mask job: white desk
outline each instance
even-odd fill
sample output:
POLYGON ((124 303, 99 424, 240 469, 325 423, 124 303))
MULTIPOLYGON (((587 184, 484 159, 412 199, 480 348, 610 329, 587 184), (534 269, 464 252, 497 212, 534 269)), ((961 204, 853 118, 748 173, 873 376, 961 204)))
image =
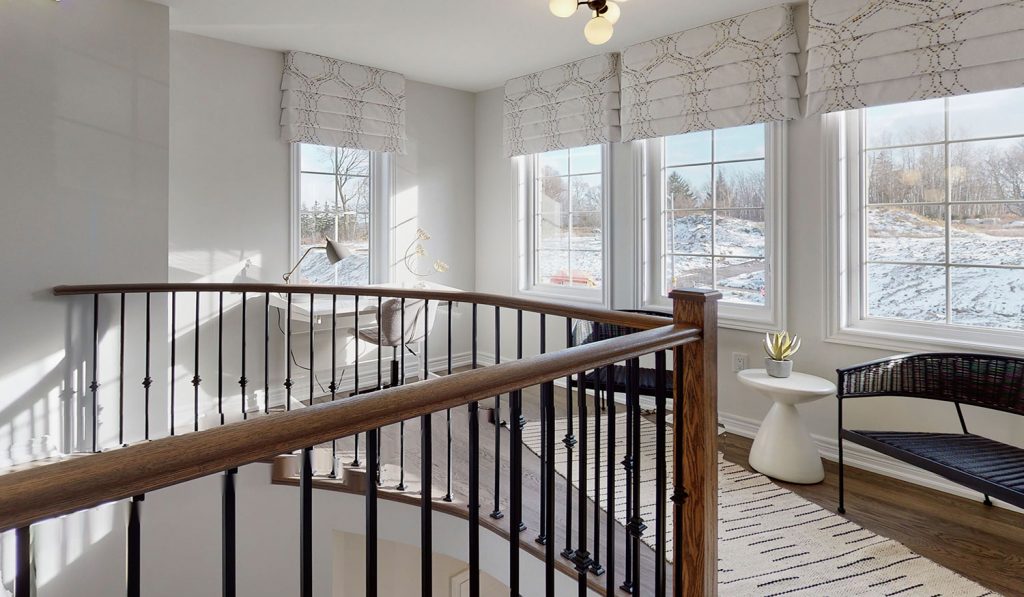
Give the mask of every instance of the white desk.
POLYGON ((764 369, 748 369, 738 373, 738 380, 743 384, 755 389, 772 400, 773 404, 757 433, 749 455, 749 464, 756 470, 771 477, 787 482, 809 484, 818 483, 824 479, 824 471, 819 453, 797 410, 796 405, 836 394, 836 386, 830 381, 816 376, 794 372, 789 378, 777 378, 769 376, 764 369))
MULTIPOLYGON (((332 295, 315 295, 311 310, 309 293, 294 293, 291 297, 291 316, 293 333, 308 332, 308 326, 296 326, 293 322, 308 323, 311 315, 315 317, 314 329, 329 329, 332 325, 332 312, 337 316, 337 327, 341 329, 354 327, 355 320, 355 296, 338 295, 334 303, 332 295)), ((423 281, 367 285, 372 288, 382 288, 457 291, 458 289, 445 285, 423 281)), ((375 322, 377 301, 375 297, 360 297, 360 324, 368 325, 375 322)), ((270 306, 285 313, 288 308, 288 293, 270 293, 270 306)), ((436 307, 447 308, 447 302, 442 300, 436 307)), ((252 295, 254 299, 258 296, 252 295)))

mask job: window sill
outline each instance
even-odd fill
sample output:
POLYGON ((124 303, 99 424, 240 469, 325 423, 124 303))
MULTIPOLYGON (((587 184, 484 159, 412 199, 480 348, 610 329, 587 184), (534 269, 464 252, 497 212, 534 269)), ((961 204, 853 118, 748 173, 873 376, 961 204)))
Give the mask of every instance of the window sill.
MULTIPOLYGON (((775 322, 732 315, 728 314, 729 304, 720 304, 718 323, 719 327, 734 330, 761 333, 775 332, 785 327, 775 322)), ((641 308, 649 310, 666 313, 671 315, 673 309, 669 306, 660 304, 646 304, 641 308)))
MULTIPOLYGON (((956 339, 925 333, 920 330, 920 326, 898 322, 891 322, 889 327, 898 328, 886 331, 864 327, 845 326, 828 334, 825 338, 825 342, 899 352, 933 352, 952 349, 1010 356, 1024 356, 1024 343, 1020 338, 1024 334, 1004 333, 990 333, 991 340, 979 339, 956 339), (898 329, 908 325, 915 329, 898 329)), ((987 332, 971 329, 976 334, 983 335, 987 332)), ((959 329, 951 329, 948 333, 958 333, 959 329)))
POLYGON ((560 292, 556 290, 548 290, 536 287, 522 289, 516 290, 516 295, 525 298, 547 301, 551 301, 571 304, 575 303, 601 307, 608 307, 608 303, 605 298, 603 290, 598 290, 591 293, 566 291, 568 292, 560 292))

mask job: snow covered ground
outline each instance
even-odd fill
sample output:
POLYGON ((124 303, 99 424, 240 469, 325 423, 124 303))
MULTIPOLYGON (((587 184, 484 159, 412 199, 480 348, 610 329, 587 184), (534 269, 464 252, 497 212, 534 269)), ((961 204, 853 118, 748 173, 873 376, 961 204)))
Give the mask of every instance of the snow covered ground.
MULTIPOLYGON (((1006 266, 1024 267, 1024 218, 1018 221, 976 221, 954 222, 949 250, 952 263, 973 266, 948 268, 951 287, 951 319, 954 324, 1024 330, 1024 269, 1011 269, 1006 266)), ((869 290, 868 313, 876 317, 943 322, 946 318, 946 268, 940 265, 869 264, 867 269, 869 290)), ((765 296, 764 243, 763 223, 720 216, 716 222, 718 286, 728 300, 763 305, 765 296)), ((869 254, 872 261, 900 261, 944 263, 946 248, 942 222, 913 209, 873 208, 869 215, 869 254)), ((600 231, 588 231, 572 238, 571 267, 566 238, 545 238, 539 265, 542 279, 572 271, 577 278, 588 276, 600 285, 602 275, 600 231)), ((675 253, 711 254, 712 230, 710 214, 693 214, 676 218, 666 234, 675 253)), ((669 266, 679 285, 711 286, 711 257, 680 256, 670 259, 669 266)), ((368 278, 368 259, 359 253, 338 265, 338 285, 362 285, 368 278)), ((334 284, 332 268, 322 253, 313 253, 302 266, 303 278, 334 284)))

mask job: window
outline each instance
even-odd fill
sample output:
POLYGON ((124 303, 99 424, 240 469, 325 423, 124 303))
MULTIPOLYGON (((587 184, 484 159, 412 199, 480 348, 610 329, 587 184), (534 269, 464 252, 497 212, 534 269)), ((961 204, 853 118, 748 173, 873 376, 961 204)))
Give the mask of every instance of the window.
POLYGON ((868 108, 843 114, 849 167, 841 211, 846 223, 841 232, 847 273, 843 278, 845 315, 838 327, 893 336, 900 334, 920 342, 1018 346, 1024 327, 1024 107, 1024 90, 1018 89, 868 108))
POLYGON ((714 288, 722 292, 721 312, 724 325, 749 329, 770 329, 782 326, 781 268, 781 176, 778 171, 781 154, 781 126, 756 124, 739 127, 690 133, 649 140, 644 149, 646 165, 644 227, 647 262, 645 266, 645 303, 665 307, 669 290, 682 287, 714 288))
POLYGON ((342 285, 362 285, 381 280, 381 267, 386 261, 380 253, 387 249, 378 236, 386 236, 386 228, 380 226, 386 211, 382 190, 383 156, 366 150, 342 148, 297 143, 293 147, 295 168, 294 181, 296 198, 293 219, 293 260, 297 260, 310 247, 323 246, 325 238, 337 241, 352 251, 352 255, 333 265, 327 260, 325 252, 314 250, 303 262, 299 272, 302 283, 342 285))
POLYGON ((606 149, 601 144, 584 147, 552 151, 516 159, 520 202, 520 289, 545 294, 565 296, 604 302, 607 288, 606 231, 606 149))

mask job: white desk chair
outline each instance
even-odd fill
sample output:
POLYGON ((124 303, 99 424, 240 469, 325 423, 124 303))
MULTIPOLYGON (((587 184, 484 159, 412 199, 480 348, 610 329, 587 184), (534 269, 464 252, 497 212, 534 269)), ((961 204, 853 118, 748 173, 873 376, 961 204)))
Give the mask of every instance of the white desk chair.
MULTIPOLYGON (((411 348, 409 344, 419 344, 425 341, 428 333, 432 330, 438 309, 436 305, 425 314, 425 302, 417 299, 405 299, 404 331, 402 328, 402 299, 390 298, 382 303, 377 324, 356 330, 360 340, 376 345, 381 349, 388 347, 393 348, 391 364, 390 381, 385 387, 397 386, 404 381, 404 372, 400 376, 398 351, 402 345, 414 356, 419 355, 411 348)), ((429 377, 429 372, 425 372, 424 378, 429 377)))

